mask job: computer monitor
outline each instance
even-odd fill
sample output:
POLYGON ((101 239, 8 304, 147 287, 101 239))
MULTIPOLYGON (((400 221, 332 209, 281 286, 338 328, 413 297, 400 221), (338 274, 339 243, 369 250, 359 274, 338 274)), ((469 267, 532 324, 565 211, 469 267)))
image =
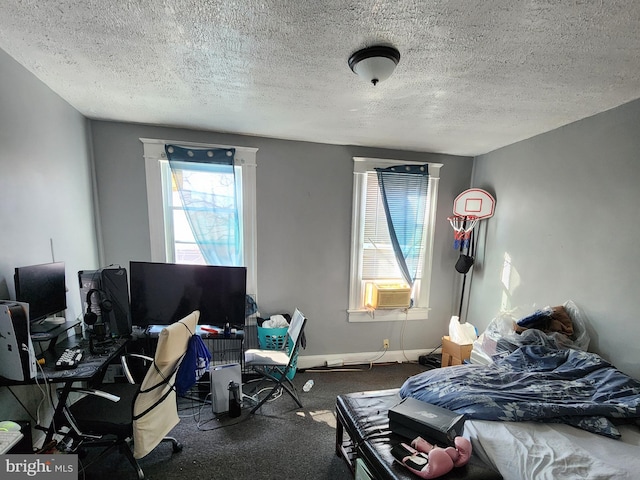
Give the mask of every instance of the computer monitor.
POLYGON ((29 319, 32 324, 63 311, 67 308, 66 296, 65 267, 64 261, 51 263, 19 267, 15 268, 14 278, 17 301, 29 303, 29 319))
POLYGON ((142 262, 130 261, 130 283, 131 316, 133 325, 143 327, 150 325, 165 325, 174 323, 195 310, 201 310, 199 324, 223 327, 227 323, 233 326, 243 326, 245 321, 246 291, 246 267, 238 267, 142 262))

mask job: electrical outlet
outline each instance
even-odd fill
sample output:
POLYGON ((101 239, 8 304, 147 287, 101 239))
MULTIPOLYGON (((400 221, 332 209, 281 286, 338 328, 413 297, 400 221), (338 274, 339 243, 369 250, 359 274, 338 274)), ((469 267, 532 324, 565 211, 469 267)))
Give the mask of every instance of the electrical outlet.
POLYGON ((384 339, 383 342, 383 348, 385 349, 389 349, 389 339, 384 339))

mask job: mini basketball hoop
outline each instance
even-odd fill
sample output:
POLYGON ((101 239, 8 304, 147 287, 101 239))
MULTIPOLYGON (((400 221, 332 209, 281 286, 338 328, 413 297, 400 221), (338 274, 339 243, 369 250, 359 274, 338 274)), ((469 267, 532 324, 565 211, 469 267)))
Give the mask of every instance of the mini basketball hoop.
POLYGON ((448 217, 448 220, 454 230, 454 249, 468 248, 471 232, 478 222, 479 218, 475 216, 461 216, 456 215, 448 217))
POLYGON ((454 215, 448 218, 451 225, 454 230, 454 249, 468 248, 471 235, 471 232, 480 220, 493 216, 495 205, 495 199, 489 193, 484 190, 476 188, 472 188, 464 191, 456 197, 454 201, 453 210, 454 215))

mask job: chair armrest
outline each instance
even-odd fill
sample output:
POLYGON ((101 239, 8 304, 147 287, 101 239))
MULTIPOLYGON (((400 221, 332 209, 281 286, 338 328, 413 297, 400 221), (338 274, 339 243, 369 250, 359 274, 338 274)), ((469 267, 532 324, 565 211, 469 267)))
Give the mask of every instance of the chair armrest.
POLYGON ((84 388, 80 387, 72 387, 69 391, 71 392, 84 394, 98 396, 104 398, 113 402, 118 402, 120 399, 120 397, 116 395, 110 393, 95 389, 84 388))
POLYGON ((134 353, 129 353, 121 355, 121 363, 123 368, 123 372, 127 380, 131 384, 135 384, 136 382, 131 372, 128 362, 128 358, 138 358, 146 361, 153 362, 154 359, 151 357, 146 355, 134 353))

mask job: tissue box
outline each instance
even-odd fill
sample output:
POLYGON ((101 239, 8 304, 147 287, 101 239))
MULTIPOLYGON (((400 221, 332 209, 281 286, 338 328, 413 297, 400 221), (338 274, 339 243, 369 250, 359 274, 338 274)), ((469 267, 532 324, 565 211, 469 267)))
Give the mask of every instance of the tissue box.
POLYGON ((449 336, 442 336, 442 367, 462 364, 466 360, 470 358, 472 347, 473 349, 473 344, 460 345, 450 340, 449 336))

